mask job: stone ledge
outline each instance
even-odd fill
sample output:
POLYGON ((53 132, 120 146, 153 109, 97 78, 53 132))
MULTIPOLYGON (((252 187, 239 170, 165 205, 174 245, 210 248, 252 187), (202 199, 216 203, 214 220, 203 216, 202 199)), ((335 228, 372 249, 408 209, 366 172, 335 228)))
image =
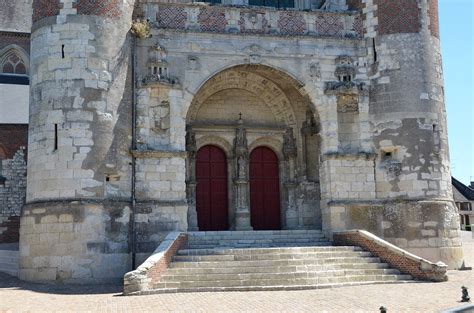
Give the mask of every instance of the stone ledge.
POLYGON ((162 275, 167 269, 175 253, 187 243, 187 236, 185 233, 177 232, 170 232, 149 258, 135 270, 125 274, 123 292, 124 295, 134 295, 143 294, 154 289, 154 284, 159 281, 162 275))
POLYGON ((374 160, 379 156, 375 153, 366 152, 352 153, 343 153, 335 152, 333 153, 327 153, 322 155, 322 160, 323 162, 329 160, 374 160))
POLYGON ((172 157, 186 158, 188 152, 184 151, 172 151, 170 150, 166 151, 144 150, 131 150, 131 153, 134 157, 139 158, 152 158, 156 159, 165 158, 174 158, 172 157))
POLYGON ((403 273, 411 275, 414 279, 421 280, 439 282, 447 281, 447 265, 441 262, 434 263, 408 252, 380 238, 365 230, 352 230, 348 231, 336 232, 333 235, 333 243, 339 246, 352 245, 359 246, 377 256, 384 262, 388 263, 393 267, 398 269, 403 273))

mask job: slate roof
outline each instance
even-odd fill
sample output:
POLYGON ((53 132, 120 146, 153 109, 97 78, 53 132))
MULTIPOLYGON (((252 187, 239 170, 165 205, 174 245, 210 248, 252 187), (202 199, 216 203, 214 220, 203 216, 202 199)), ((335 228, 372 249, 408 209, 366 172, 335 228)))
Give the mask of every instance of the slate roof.
POLYGON ((465 185, 453 177, 452 178, 452 184, 465 198, 469 200, 474 201, 474 189, 471 188, 465 185))

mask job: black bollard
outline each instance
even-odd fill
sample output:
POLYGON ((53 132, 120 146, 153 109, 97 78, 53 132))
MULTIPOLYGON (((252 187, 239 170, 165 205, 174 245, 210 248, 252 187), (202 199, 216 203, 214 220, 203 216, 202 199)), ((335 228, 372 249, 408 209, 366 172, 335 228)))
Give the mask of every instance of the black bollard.
POLYGON ((380 313, 387 313, 387 309, 383 306, 382 306, 378 309, 380 309, 380 313))
POLYGON ((470 297, 468 293, 468 288, 464 286, 461 287, 462 291, 462 297, 461 302, 470 302, 470 297))

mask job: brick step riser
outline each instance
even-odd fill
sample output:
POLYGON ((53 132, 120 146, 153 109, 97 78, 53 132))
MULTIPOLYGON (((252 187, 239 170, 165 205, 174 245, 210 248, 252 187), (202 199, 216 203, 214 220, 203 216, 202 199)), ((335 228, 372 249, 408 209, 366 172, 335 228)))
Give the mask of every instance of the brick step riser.
POLYGON ((270 280, 304 279, 306 278, 310 279, 315 278, 332 277, 353 276, 392 275, 400 275, 399 271, 394 269, 378 270, 348 270, 326 271, 322 271, 308 272, 304 271, 300 272, 295 272, 261 273, 246 273, 245 270, 240 273, 232 274, 225 274, 177 275, 172 275, 168 274, 161 277, 160 282, 176 282, 199 281, 216 281, 239 280, 259 280, 263 279, 270 280))
POLYGON ((331 277, 317 278, 270 280, 264 280, 260 279, 256 280, 237 280, 215 281, 198 281, 176 282, 160 282, 153 287, 157 289, 164 288, 188 288, 211 287, 235 287, 244 286, 248 287, 253 286, 280 286, 303 285, 332 284, 355 282, 378 281, 376 282, 398 281, 411 280, 412 278, 406 275, 362 275, 358 276, 331 277))
POLYGON ((220 261, 243 261, 288 260, 296 260, 303 259, 307 260, 331 258, 358 257, 370 257, 373 255, 369 252, 323 252, 319 253, 315 253, 283 254, 252 254, 222 255, 177 255, 173 257, 173 261, 184 262, 220 261))
MULTIPOLYGON (((389 269, 389 265, 386 263, 368 263, 352 264, 344 263, 346 264, 326 265, 313 265, 291 266, 281 266, 271 267, 265 266, 249 267, 245 267, 246 273, 264 273, 289 272, 316 271, 347 270, 366 270, 389 269)), ((166 275, 186 275, 197 274, 195 275, 204 274, 236 274, 242 272, 242 267, 209 268, 195 268, 171 268, 168 270, 166 275)))
POLYGON ((277 254, 294 253, 292 254, 301 253, 312 253, 345 252, 358 252, 363 250, 357 247, 344 248, 330 247, 302 247, 300 248, 266 248, 260 249, 258 248, 240 249, 185 249, 177 251, 177 255, 184 255, 188 256, 197 255, 195 256, 202 255, 256 255, 277 254))
POLYGON ((171 268, 210 268, 233 267, 243 267, 250 266, 254 267, 263 266, 286 266, 309 265, 329 265, 349 263, 381 263, 380 259, 376 257, 366 257, 362 258, 358 257, 359 258, 326 258, 307 260, 303 259, 281 260, 270 260, 248 261, 219 261, 197 262, 172 262, 170 265, 171 268))

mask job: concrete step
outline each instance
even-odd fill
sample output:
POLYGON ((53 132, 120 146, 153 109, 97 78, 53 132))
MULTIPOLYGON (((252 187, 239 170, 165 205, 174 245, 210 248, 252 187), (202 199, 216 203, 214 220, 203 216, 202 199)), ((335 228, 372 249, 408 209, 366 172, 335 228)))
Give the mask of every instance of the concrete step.
POLYGON ((274 266, 286 266, 309 265, 327 264, 358 263, 381 263, 380 259, 377 257, 329 257, 331 258, 309 259, 296 259, 262 260, 232 261, 234 260, 222 261, 205 261, 197 262, 189 261, 177 262, 175 261, 170 264, 170 268, 192 268, 190 267, 207 268, 232 267, 254 267, 261 266, 259 267, 274 266))
POLYGON ((168 273, 160 278, 160 282, 175 282, 198 281, 217 281, 240 280, 250 281, 257 280, 291 280, 295 279, 331 277, 353 276, 390 275, 400 275, 401 273, 395 269, 384 269, 362 270, 349 270, 341 269, 343 270, 319 271, 315 271, 309 272, 305 271, 295 272, 285 272, 263 273, 247 273, 245 272, 233 274, 206 274, 176 275, 168 273))
POLYGON ((240 261, 263 260, 297 260, 302 259, 306 260, 334 258, 355 257, 370 257, 373 255, 369 252, 361 251, 330 251, 328 252, 315 252, 293 253, 290 252, 286 253, 276 253, 254 254, 232 254, 198 255, 177 255, 173 257, 173 261, 182 262, 225 261, 240 261))
POLYGON ((370 281, 374 282, 401 281, 412 280, 412 277, 408 275, 357 275, 353 276, 322 277, 308 278, 278 279, 261 279, 243 280, 239 279, 235 280, 207 281, 192 281, 170 282, 160 282, 153 286, 157 289, 166 288, 192 288, 215 287, 239 287, 246 286, 244 287, 257 286, 290 286, 295 285, 299 286, 325 284, 335 284, 355 282, 366 282, 370 281))
MULTIPOLYGON (((272 273, 299 272, 304 271, 308 272, 315 271, 323 271, 338 270, 342 269, 351 270, 351 269, 358 270, 389 269, 389 265, 386 263, 343 263, 339 264, 304 265, 282 266, 245 266, 245 273, 272 273)), ((242 267, 220 267, 216 268, 200 267, 175 267, 168 269, 166 274, 173 275, 184 275, 215 274, 235 274, 242 273, 242 267)))

